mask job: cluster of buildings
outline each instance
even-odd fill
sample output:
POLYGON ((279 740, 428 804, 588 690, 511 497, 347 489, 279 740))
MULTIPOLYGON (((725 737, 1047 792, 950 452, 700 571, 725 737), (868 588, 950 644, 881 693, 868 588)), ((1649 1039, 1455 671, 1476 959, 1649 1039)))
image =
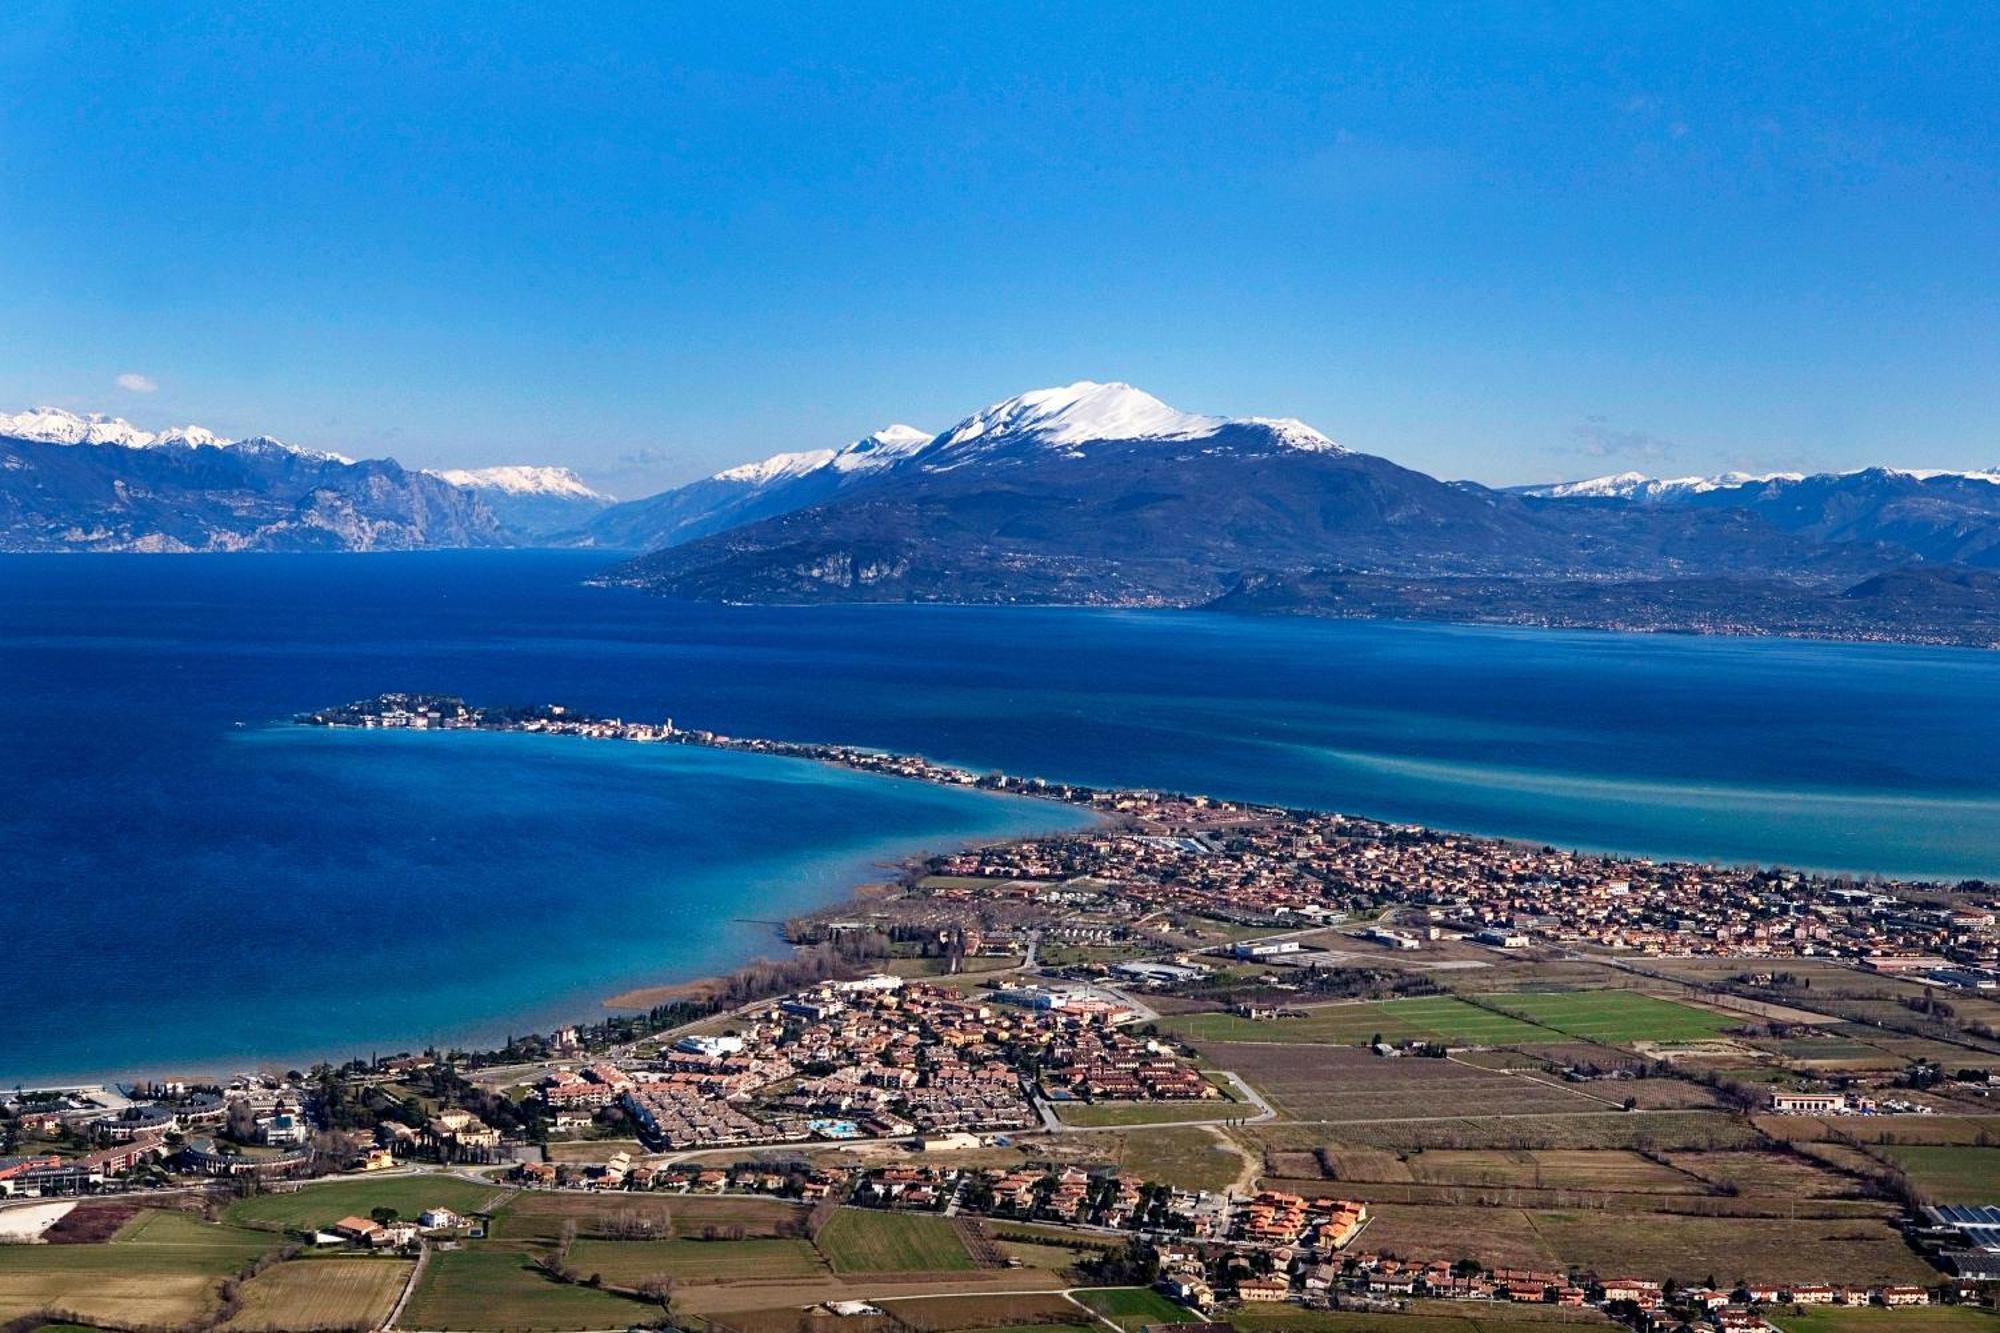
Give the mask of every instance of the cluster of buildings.
POLYGON ((556 1072, 540 1092, 556 1119, 616 1104, 648 1143, 663 1150, 1020 1129, 1039 1121, 1030 1097, 1038 1093, 1060 1100, 1185 1100, 1220 1096, 1216 1088, 1166 1043, 1134 1037, 1121 1028, 1134 1011, 1110 1001, 1058 991, 980 993, 883 975, 823 984, 742 1016, 735 1031, 721 1036, 687 1036, 647 1059, 556 1072))
POLYGON ((302 1172, 312 1165, 314 1126, 304 1112, 302 1091, 278 1081, 246 1077, 221 1087, 192 1087, 178 1083, 134 1087, 122 1092, 109 1088, 80 1088, 52 1094, 18 1094, 0 1103, 0 1112, 11 1120, 19 1151, 0 1159, 0 1195, 53 1197, 94 1193, 114 1186, 143 1167, 197 1176, 277 1178, 302 1172))
MULTIPOLYGON (((1506 948, 1533 943, 1611 949, 1641 954, 1843 959, 1945 988, 1990 989, 2000 984, 2000 936, 1992 907, 1959 902, 1939 905, 1800 873, 1598 855, 1386 824, 1337 814, 1313 814, 1127 793, 1113 803, 1140 828, 1194 827, 1198 837, 1105 831, 972 849, 938 858, 931 865, 959 897, 1026 897, 1112 922, 1136 923, 1168 910, 1254 923, 1305 927, 1336 922, 1358 904, 1402 904, 1405 928, 1371 931, 1373 941, 1396 950, 1421 949, 1431 938, 1458 937, 1506 948)), ((1241 957, 1259 959, 1300 947, 1292 940, 1244 945, 1241 957)))

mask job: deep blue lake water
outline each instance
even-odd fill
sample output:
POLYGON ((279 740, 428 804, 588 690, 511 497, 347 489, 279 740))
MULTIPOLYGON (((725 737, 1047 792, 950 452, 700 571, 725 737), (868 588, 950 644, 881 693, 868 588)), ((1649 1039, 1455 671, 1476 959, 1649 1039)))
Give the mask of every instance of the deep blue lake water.
POLYGON ((767 921, 836 897, 883 862, 938 844, 1060 825, 1070 812, 770 759, 521 737, 334 735, 270 726, 295 712, 391 689, 443 690, 481 702, 553 702, 746 734, 865 743, 1020 773, 1199 790, 1624 851, 1918 875, 2000 878, 2000 654, 1837 644, 1527 632, 1126 612, 899 607, 806 609, 688 606, 580 584, 604 557, 585 553, 439 553, 402 556, 0 557, 0 917, 14 927, 0 969, 0 1083, 122 1070, 158 1072, 485 1037, 581 1015, 624 986, 699 976, 774 947, 767 921))

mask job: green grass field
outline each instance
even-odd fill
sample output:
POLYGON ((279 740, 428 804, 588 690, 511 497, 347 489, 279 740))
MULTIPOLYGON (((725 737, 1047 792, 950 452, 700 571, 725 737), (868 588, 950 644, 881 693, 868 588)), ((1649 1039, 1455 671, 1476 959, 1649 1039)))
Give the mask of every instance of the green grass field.
POLYGON ((401 1217, 413 1219, 430 1206, 444 1206, 462 1214, 488 1207, 494 1201, 508 1197, 510 1192, 438 1174, 354 1180, 304 1187, 294 1192, 257 1195, 235 1202, 227 1209, 226 1220, 241 1225, 296 1230, 328 1227, 347 1215, 367 1217, 375 1207, 394 1208, 401 1217))
POLYGON ((0 1320, 47 1308, 110 1323, 175 1326, 196 1323, 217 1308, 216 1283, 276 1246, 277 1238, 264 1233, 207 1223, 180 1213, 149 1210, 138 1215, 111 1241, 102 1244, 0 1246, 0 1320))
POLYGON ((764 1238, 729 1241, 674 1239, 659 1241, 633 1240, 578 1240, 570 1250, 569 1265, 581 1275, 599 1274, 609 1283, 635 1287, 650 1277, 663 1276, 690 1281, 754 1278, 809 1278, 826 1272, 819 1255, 805 1240, 764 1238))
POLYGON ((1194 1317, 1188 1309, 1147 1288, 1131 1287, 1084 1290, 1074 1293, 1077 1299, 1094 1311, 1110 1319, 1122 1328, 1133 1330, 1148 1324, 1184 1322, 1194 1317))
POLYGON ((1784 1333, 2000 1333, 2000 1316, 1975 1306, 1928 1306, 1887 1309, 1868 1307, 1811 1307, 1790 1315, 1776 1309, 1765 1316, 1784 1333))
POLYGON ((1254 1021, 1234 1014, 1206 1013, 1161 1019, 1160 1029, 1188 1040, 1362 1045, 1378 1035, 1389 1041, 1409 1040, 1482 1045, 1554 1041, 1559 1034, 1483 1009, 1452 996, 1428 996, 1396 1000, 1330 1005, 1308 1010, 1305 1017, 1254 1021))
POLYGON ((1926 1199, 1938 1203, 2000 1203, 2000 1148, 1972 1146, 1898 1146, 1885 1146, 1880 1150, 1897 1164, 1926 1199))
POLYGON ((1482 996, 1483 1000, 1520 1017, 1571 1036, 1610 1043, 1642 1041, 1669 1042, 1711 1039, 1744 1022, 1742 1018, 1700 1009, 1632 991, 1579 991, 1571 992, 1512 992, 1482 996))
POLYGON ((961 1271, 973 1268, 972 1260, 949 1221, 941 1216, 842 1208, 817 1237, 817 1246, 838 1273, 863 1273, 961 1271))
POLYGON ((649 1307, 639 1302, 585 1287, 555 1283, 532 1268, 527 1255, 509 1250, 469 1249, 435 1254, 400 1322, 412 1328, 465 1330, 474 1333, 485 1330, 551 1330, 625 1328, 644 1315, 649 1307))

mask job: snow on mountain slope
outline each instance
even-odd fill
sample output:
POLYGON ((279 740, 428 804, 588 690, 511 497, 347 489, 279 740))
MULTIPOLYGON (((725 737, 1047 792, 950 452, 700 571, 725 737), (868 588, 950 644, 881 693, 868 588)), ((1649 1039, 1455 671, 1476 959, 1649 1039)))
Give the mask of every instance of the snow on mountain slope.
POLYGON ((739 465, 716 473, 707 480, 757 487, 765 486, 781 481, 805 476, 824 468, 833 461, 838 451, 831 449, 781 453, 759 461, 739 465))
POLYGON ((1140 440, 1193 441, 1213 437, 1231 428, 1254 428, 1283 448, 1317 452, 1340 452, 1340 446, 1297 419, 1256 417, 1236 419, 1181 412, 1129 384, 1080 381, 1069 385, 1031 391, 989 406, 959 422, 922 452, 926 466, 953 467, 1021 441, 1071 450, 1091 442, 1140 440))
POLYGON ((801 478, 825 469, 844 474, 868 473, 892 466, 929 445, 933 438, 929 433, 901 424, 893 424, 838 449, 826 449, 781 453, 756 462, 741 464, 714 474, 706 480, 760 487, 801 478))
POLYGON ((144 430, 124 419, 96 413, 82 415, 52 407, 41 407, 14 414, 0 414, 0 436, 65 445, 112 445, 131 448, 150 448, 179 445, 191 448, 255 447, 279 449, 308 458, 352 464, 354 460, 341 454, 295 447, 265 435, 238 441, 223 437, 197 425, 170 427, 157 433, 144 430))
POLYGON ((1981 481, 2000 485, 2000 470, 1970 471, 1873 467, 1834 473, 1777 472, 1756 474, 1736 470, 1712 476, 1656 478, 1635 471, 1570 482, 1510 487, 1517 494, 1556 499, 1611 498, 1644 501, 1664 501, 1770 484, 1796 484, 1811 479, 1828 481, 1864 477, 1870 474, 1907 477, 1920 481, 1945 480, 1981 481))
POLYGON ((589 487, 574 471, 563 467, 528 465, 501 465, 486 468, 441 470, 432 474, 454 485, 516 496, 545 496, 583 501, 609 501, 607 497, 589 487))
POLYGON ((928 446, 934 438, 930 433, 898 423, 875 432, 835 452, 830 464, 835 470, 844 473, 861 473, 880 470, 892 466, 928 446))

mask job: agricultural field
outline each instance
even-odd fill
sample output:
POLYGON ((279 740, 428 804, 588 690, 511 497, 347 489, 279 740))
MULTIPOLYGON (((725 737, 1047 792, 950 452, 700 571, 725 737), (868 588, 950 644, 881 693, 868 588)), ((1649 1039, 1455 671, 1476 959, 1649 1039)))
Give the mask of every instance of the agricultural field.
POLYGON ((1613 1217, 1602 1214, 1544 1212, 1531 1215, 1534 1228, 1564 1264, 1663 1280, 1704 1281, 1711 1274, 1725 1282, 1747 1279, 1784 1283, 1795 1281, 1925 1284, 1935 1280, 1934 1271, 1904 1245, 1900 1236, 1887 1221, 1866 1219, 1814 1220, 1711 1218, 1662 1215, 1613 1217))
POLYGON ((375 1327, 385 1319, 404 1288, 415 1263, 411 1260, 368 1257, 306 1258, 272 1266, 239 1288, 241 1311, 223 1327, 229 1333, 296 1333, 300 1330, 375 1327))
POLYGON ((814 1241, 837 1273, 841 1274, 967 1271, 975 1266, 950 1221, 942 1216, 842 1208, 814 1241))
POLYGON ((1034 1325, 1092 1323, 1090 1314, 1059 1293, 1012 1295, 935 1297, 874 1302, 887 1314, 915 1333, 958 1333, 962 1330, 1001 1329, 1034 1325))
POLYGON ((1890 1309, 1867 1307, 1817 1307, 1796 1309, 1796 1313, 1785 1313, 1782 1307, 1767 1314, 1766 1318, 1784 1333, 2000 1333, 2000 1316, 1979 1306, 1964 1305, 1913 1307, 1890 1309))
POLYGON ((217 1311, 219 1282, 276 1246, 274 1236, 206 1222, 180 1213, 147 1209, 136 1216, 109 1242, 71 1245, 0 1246, 0 1320, 40 1309, 56 1309, 89 1319, 120 1324, 177 1326, 199 1322, 217 1311))
POLYGON ((574 1222, 578 1237, 619 1239, 648 1235, 686 1239, 734 1239, 776 1236, 801 1229, 807 1211, 802 1206, 774 1199, 666 1194, 597 1194, 533 1191, 519 1194, 495 1216, 491 1232, 496 1239, 553 1243, 561 1237, 565 1222, 574 1222))
POLYGON ((1218 1132, 1205 1129, 1158 1129, 1120 1136, 1117 1165, 1124 1176, 1144 1181, 1156 1181, 1194 1190, 1221 1190, 1232 1184, 1245 1168, 1244 1155, 1218 1132))
POLYGON ((1391 1121, 1350 1121, 1327 1125, 1271 1123, 1235 1128, 1231 1133, 1249 1145, 1280 1151, 1309 1151, 1328 1145, 1406 1151, 1421 1149, 1640 1149, 1664 1151, 1707 1151, 1758 1148, 1765 1142, 1742 1117, 1699 1111, 1634 1112, 1629 1113, 1463 1116, 1391 1121))
POLYGON ((1706 1182, 1720 1190, 1744 1196, 1799 1200, 1829 1198, 1855 1194, 1864 1187, 1861 1181, 1805 1157, 1774 1152, 1724 1151, 1718 1152, 1666 1154, 1671 1165, 1706 1182))
POLYGON ((739 1240, 670 1239, 666 1240, 578 1240, 570 1249, 569 1264, 579 1275, 599 1274, 606 1283, 635 1287, 651 1278, 664 1276, 685 1282, 724 1281, 748 1278, 811 1278, 827 1275, 826 1266, 810 1243, 802 1239, 759 1238, 739 1240))
POLYGON ((536 1271, 525 1254, 510 1250, 481 1248, 434 1254, 400 1323, 412 1328, 464 1330, 473 1333, 489 1330, 525 1331, 628 1327, 649 1309, 639 1302, 582 1286, 558 1283, 536 1271))
POLYGON ((645 1152, 644 1146, 637 1139, 584 1139, 571 1141, 550 1141, 546 1147, 547 1160, 558 1163, 574 1163, 597 1164, 606 1162, 616 1153, 623 1152, 637 1157, 645 1152))
POLYGON ((1233 1070, 1263 1092, 1277 1109, 1292 1119, 1329 1122, 1428 1119, 1474 1107, 1487 1114, 1616 1113, 1615 1104, 1524 1074, 1485 1070, 1451 1060, 1377 1056, 1365 1050, 1322 1046, 1281 1047, 1272 1045, 1216 1043, 1204 1051, 1219 1066, 1233 1070))
POLYGON ((1184 1322, 1191 1317, 1188 1309, 1147 1288, 1127 1287, 1077 1291, 1074 1296, 1083 1304, 1127 1330, 1136 1330, 1147 1324, 1184 1322))
POLYGON ((1973 1146, 1897 1146, 1880 1149, 1905 1175, 1926 1200, 1936 1203, 1983 1204, 2000 1203, 2000 1148, 1973 1146))
POLYGON ((1065 1125, 1084 1127, 1167 1125, 1220 1121, 1250 1116, 1256 1113, 1254 1108, 1226 1098, 1212 1101, 1159 1101, 1072 1103, 1055 1103, 1058 1118, 1065 1125))
POLYGON ((1794 1142, 1838 1142, 1843 1140, 1874 1145, 1945 1145, 1986 1146, 2000 1142, 2000 1116, 1984 1115, 1872 1116, 1819 1117, 1795 1115, 1760 1114, 1750 1117, 1758 1130, 1773 1138, 1794 1142))
POLYGON ((1711 1039, 1748 1021, 1747 1016, 1719 1013, 1632 991, 1595 990, 1562 992, 1513 992, 1484 995, 1483 1000, 1533 1023, 1573 1037, 1615 1044, 1638 1042, 1679 1042, 1711 1039))
POLYGON ((1699 1180, 1633 1152, 1618 1150, 1435 1149, 1402 1154, 1378 1149, 1335 1147, 1324 1152, 1334 1180, 1374 1183, 1403 1183, 1610 1190, 1656 1193, 1702 1193, 1707 1187, 1699 1180))
POLYGON ((306 1230, 328 1227, 347 1215, 366 1217, 377 1207, 393 1208, 403 1217, 414 1219, 427 1208, 438 1204, 463 1214, 486 1210, 510 1196, 510 1191, 442 1175, 409 1175, 309 1185, 292 1192, 254 1195, 231 1204, 224 1217, 232 1224, 286 1230, 306 1230))
POLYGON ((1405 1040, 1436 1041, 1451 1045, 1487 1045, 1555 1040, 1555 1034, 1449 996, 1427 996, 1415 998, 1325 1005, 1307 1009, 1304 1017, 1253 1020, 1229 1013, 1190 1014, 1159 1020, 1160 1030, 1196 1044, 1213 1041, 1364 1045, 1379 1037, 1392 1042, 1405 1040))
POLYGON ((1525 1211, 1517 1208, 1482 1208, 1384 1203, 1371 1205, 1371 1217, 1356 1243, 1358 1247, 1420 1261, 1476 1258, 1488 1265, 1545 1269, 1564 1267, 1525 1211))

